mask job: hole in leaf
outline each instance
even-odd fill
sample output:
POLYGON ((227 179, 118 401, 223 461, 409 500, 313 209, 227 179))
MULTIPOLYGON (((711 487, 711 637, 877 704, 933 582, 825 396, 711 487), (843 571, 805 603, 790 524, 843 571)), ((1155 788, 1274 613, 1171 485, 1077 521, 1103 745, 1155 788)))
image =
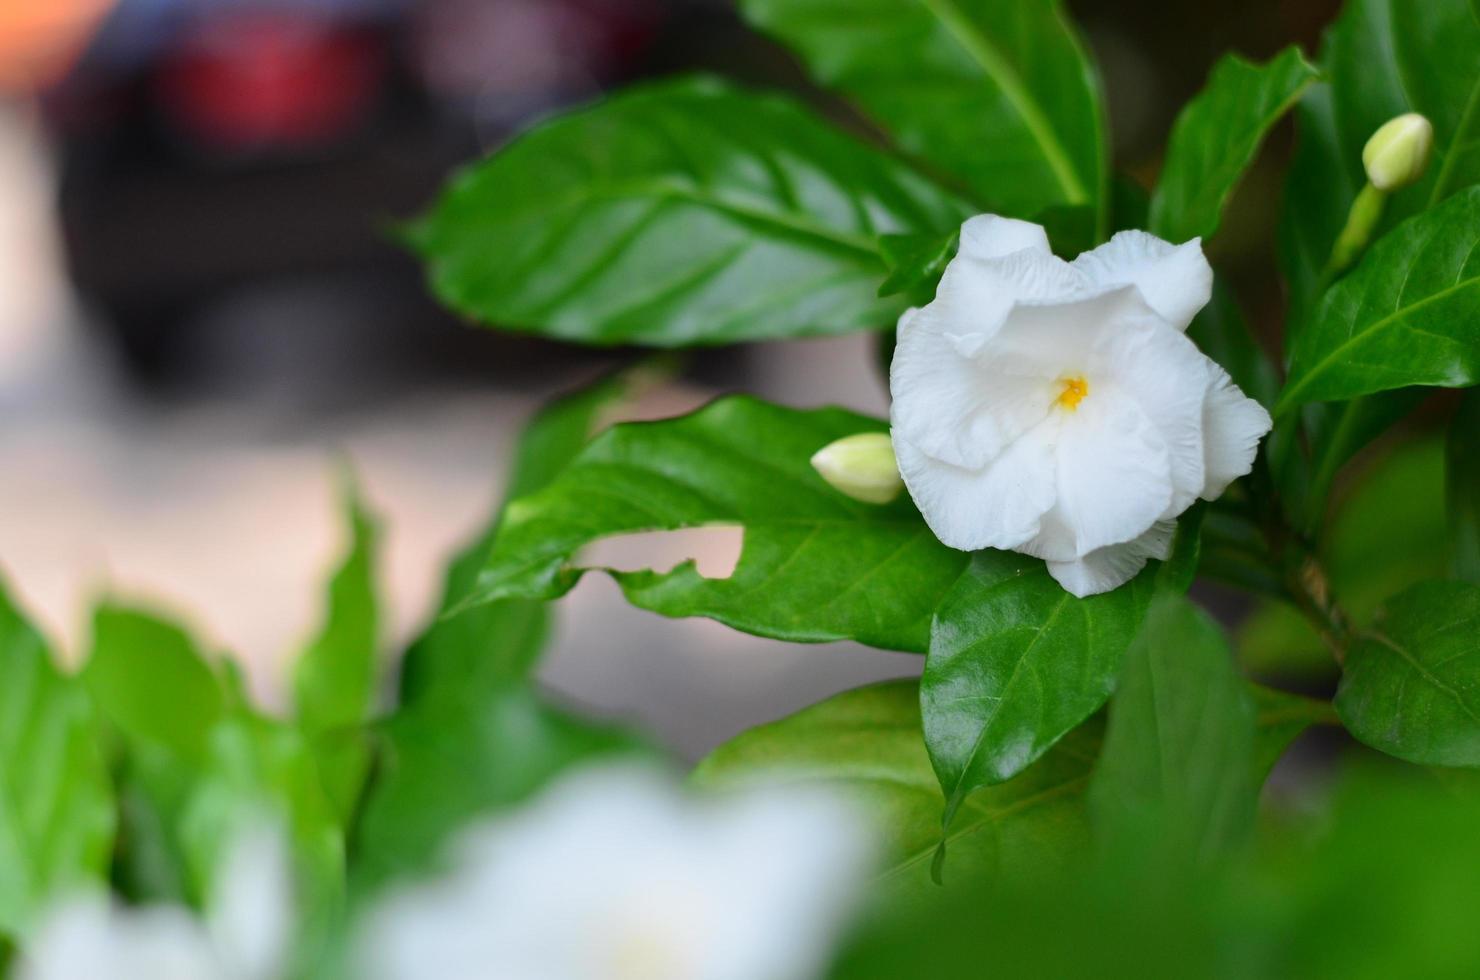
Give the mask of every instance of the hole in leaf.
POLYGON ((637 532, 612 536, 593 543, 583 554, 581 564, 630 571, 649 569, 667 570, 692 559, 700 576, 711 579, 726 579, 732 575, 739 560, 743 542, 743 527, 726 525, 663 531, 637 532))

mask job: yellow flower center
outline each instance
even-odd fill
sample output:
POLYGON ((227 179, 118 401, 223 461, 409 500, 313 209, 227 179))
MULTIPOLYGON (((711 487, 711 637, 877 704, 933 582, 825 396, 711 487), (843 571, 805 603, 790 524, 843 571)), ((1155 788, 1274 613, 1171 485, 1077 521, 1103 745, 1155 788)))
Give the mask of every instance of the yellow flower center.
POLYGON ((1079 404, 1087 395, 1089 390, 1087 382, 1083 376, 1074 376, 1062 380, 1063 386, 1062 390, 1056 399, 1055 404, 1071 411, 1076 411, 1079 404))

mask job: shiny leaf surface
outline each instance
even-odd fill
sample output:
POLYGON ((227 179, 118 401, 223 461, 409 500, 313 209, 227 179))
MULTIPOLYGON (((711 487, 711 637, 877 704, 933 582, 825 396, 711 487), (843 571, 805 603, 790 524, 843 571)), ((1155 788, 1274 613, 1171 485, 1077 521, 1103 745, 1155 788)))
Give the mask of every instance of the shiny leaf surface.
POLYGON ((1406 590, 1387 604, 1370 633, 1358 640, 1349 651, 1335 704, 1342 720, 1355 737, 1373 747, 1407 761, 1442 766, 1480 766, 1480 584, 1429 581, 1406 590))
POLYGON ((925 737, 931 759, 947 798, 947 825, 973 789, 1009 781, 1105 703, 1113 688, 1123 655, 1138 631, 1150 596, 1154 567, 1116 591, 1077 600, 1050 577, 1042 561, 1008 552, 983 551, 975 555, 967 571, 943 601, 935 617, 921 691, 925 737))
POLYGON ((876 295, 886 271, 876 246, 879 234, 950 231, 970 212, 968 207, 901 163, 835 130, 786 97, 748 93, 713 79, 689 79, 631 89, 597 105, 544 123, 456 178, 431 213, 409 232, 411 242, 427 261, 433 289, 451 308, 485 323, 593 344, 689 345, 824 334, 892 326, 904 303, 876 295))
POLYGON ((1307 329, 1299 335, 1293 353, 1289 380, 1278 407, 1283 412, 1309 401, 1338 400, 1411 385, 1462 386, 1480 382, 1480 190, 1480 186, 1456 195, 1443 204, 1404 223, 1384 237, 1351 272, 1328 292, 1307 329))
POLYGON ((797 50, 816 80, 853 100, 909 153, 952 175, 971 191, 982 209, 1031 219, 1053 204, 1086 205, 1103 215, 1106 179, 1106 138, 1096 73, 1057 0, 743 0, 741 8, 748 20, 797 50))
POLYGON ((1184 107, 1173 128, 1162 173, 1150 204, 1149 231, 1170 241, 1181 242, 1197 237, 1209 238, 1217 231, 1225 204, 1270 129, 1282 118, 1318 74, 1293 45, 1262 66, 1233 54, 1225 55, 1214 68, 1203 91, 1184 107))
POLYGON ((840 410, 795 411, 745 397, 729 397, 688 416, 657 422, 619 425, 600 436, 547 488, 512 504, 474 595, 479 602, 511 597, 555 598, 571 590, 586 569, 570 565, 578 549, 599 538, 630 532, 730 524, 744 528, 744 549, 734 573, 726 579, 704 579, 689 561, 670 571, 611 572, 631 603, 668 616, 707 616, 744 631, 802 643, 850 639, 890 649, 922 651, 926 645, 931 614, 969 559, 937 542, 906 497, 884 506, 849 499, 826 484, 808 462, 815 451, 844 435, 884 429, 882 422, 840 410))

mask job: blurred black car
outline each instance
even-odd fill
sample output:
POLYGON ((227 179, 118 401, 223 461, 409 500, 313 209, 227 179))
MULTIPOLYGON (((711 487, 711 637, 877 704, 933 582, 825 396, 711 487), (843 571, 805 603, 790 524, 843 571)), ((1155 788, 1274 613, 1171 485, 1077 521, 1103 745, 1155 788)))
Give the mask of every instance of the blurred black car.
POLYGON ((61 160, 60 212, 68 263, 76 286, 139 379, 170 382, 183 372, 220 309, 275 290, 333 305, 345 299, 361 321, 356 342, 412 358, 490 350, 430 306, 415 262, 391 243, 386 228, 426 205, 451 169, 494 146, 530 117, 590 96, 639 72, 642 55, 661 23, 662 5, 640 0, 121 0, 75 70, 43 100, 61 160))

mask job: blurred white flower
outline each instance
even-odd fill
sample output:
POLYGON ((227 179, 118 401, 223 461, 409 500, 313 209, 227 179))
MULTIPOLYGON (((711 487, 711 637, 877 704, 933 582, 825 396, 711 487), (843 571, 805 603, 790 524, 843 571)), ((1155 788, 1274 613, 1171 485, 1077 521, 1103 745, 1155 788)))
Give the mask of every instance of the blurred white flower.
POLYGON ((693 800, 661 774, 642 768, 590 770, 564 780, 514 817, 476 829, 461 840, 447 878, 392 894, 364 922, 358 975, 386 980, 807 980, 824 968, 870 866, 870 840, 854 808, 810 790, 757 790, 717 800, 693 800))
POLYGON ((1167 558, 1177 517, 1199 497, 1212 499, 1251 468, 1258 442, 1271 426, 1270 416, 1183 334, 1210 296, 1212 275, 1197 239, 1177 247, 1144 232, 1126 231, 1070 263, 1053 256, 1042 226, 983 214, 962 225, 959 251, 944 273, 934 301, 902 316, 890 379, 892 439, 906 485, 932 530, 946 545, 963 550, 1009 549, 1044 558, 1053 577, 1077 597, 1108 591, 1131 579, 1150 558, 1167 558))
POLYGON ((267 980, 281 975, 292 930, 293 901, 287 852, 283 837, 272 825, 255 823, 234 842, 214 885, 205 922, 179 906, 121 907, 102 895, 78 895, 58 905, 44 920, 33 941, 26 946, 19 961, 18 980, 267 980))

